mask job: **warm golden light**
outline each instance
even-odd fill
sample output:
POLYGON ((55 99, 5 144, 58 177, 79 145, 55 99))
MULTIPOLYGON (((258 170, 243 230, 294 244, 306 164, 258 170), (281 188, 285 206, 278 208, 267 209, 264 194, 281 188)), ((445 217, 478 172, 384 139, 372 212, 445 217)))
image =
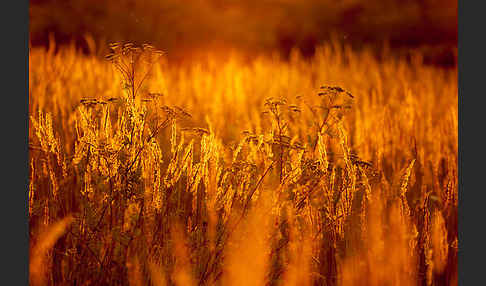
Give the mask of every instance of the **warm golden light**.
POLYGON ((30 281, 32 285, 207 285, 457 285, 458 126, 457 37, 457 4, 453 1, 327 1, 308 0, 237 1, 73 0, 62 4, 58 1, 31 1, 29 68, 29 189, 30 281))
MULTIPOLYGON (((72 214, 74 219, 61 243, 51 243, 63 233, 53 229, 41 250, 50 253, 50 269, 32 270, 31 281, 54 281, 56 285, 69 283, 74 277, 95 283, 119 284, 127 274, 132 285, 175 283, 179 285, 212 284, 219 280, 226 285, 259 285, 279 281, 287 285, 321 284, 342 285, 415 285, 421 282, 456 281, 457 271, 457 69, 446 70, 423 65, 418 57, 411 63, 387 54, 378 62, 369 51, 355 52, 334 44, 317 47, 316 56, 307 61, 294 51, 289 61, 262 56, 249 61, 236 52, 224 59, 214 55, 186 64, 170 64, 163 58, 155 57, 150 74, 146 65, 135 72, 134 86, 140 86, 134 96, 131 84, 130 49, 110 56, 112 63, 65 48, 58 54, 34 48, 30 54, 30 158, 31 172, 29 208, 31 225, 41 228, 72 214), (123 65, 126 72, 117 70, 116 64, 123 65)), ((132 53, 151 53, 153 48, 145 48, 132 53)))

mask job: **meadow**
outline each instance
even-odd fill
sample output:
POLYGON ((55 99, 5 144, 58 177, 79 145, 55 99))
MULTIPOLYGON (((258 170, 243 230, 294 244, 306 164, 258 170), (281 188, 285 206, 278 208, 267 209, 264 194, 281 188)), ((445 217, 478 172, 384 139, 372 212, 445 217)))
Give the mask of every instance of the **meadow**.
POLYGON ((318 46, 313 57, 305 58, 294 50, 286 60, 276 55, 249 56, 236 51, 228 53, 206 53, 187 61, 171 63, 163 53, 148 45, 113 44, 106 59, 79 52, 73 45, 56 49, 32 48, 29 55, 29 187, 30 285, 457 285, 458 121, 457 67, 445 69, 424 64, 419 52, 405 59, 384 51, 378 59, 370 49, 355 50, 335 42, 318 46))

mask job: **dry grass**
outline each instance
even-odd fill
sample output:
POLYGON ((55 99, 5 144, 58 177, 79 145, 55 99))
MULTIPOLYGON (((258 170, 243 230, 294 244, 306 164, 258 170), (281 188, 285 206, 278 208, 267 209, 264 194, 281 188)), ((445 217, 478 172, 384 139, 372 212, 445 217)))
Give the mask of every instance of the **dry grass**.
POLYGON ((457 70, 443 70, 423 65, 419 54, 410 62, 385 55, 379 62, 367 51, 355 52, 335 44, 319 47, 314 58, 306 61, 294 52, 288 62, 275 57, 259 57, 247 62, 238 52, 225 57, 213 54, 189 64, 171 65, 151 47, 114 46, 108 61, 77 53, 73 48, 64 48, 58 54, 40 49, 31 50, 29 59, 30 161, 29 205, 32 253, 31 282, 43 285, 110 285, 451 285, 457 282, 457 70))

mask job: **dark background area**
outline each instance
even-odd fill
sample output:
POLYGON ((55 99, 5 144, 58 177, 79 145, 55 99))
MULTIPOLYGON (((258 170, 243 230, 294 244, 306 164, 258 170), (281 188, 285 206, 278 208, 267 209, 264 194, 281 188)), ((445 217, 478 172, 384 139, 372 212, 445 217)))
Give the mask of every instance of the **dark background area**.
POLYGON ((447 66, 457 66, 457 0, 309 0, 305 1, 287 0, 115 0, 31 0, 29 12, 30 20, 30 46, 48 46, 50 36, 59 45, 74 43, 86 52, 94 50, 101 54, 107 43, 118 41, 130 41, 136 43, 150 43, 167 52, 169 57, 176 58, 206 50, 234 48, 252 53, 278 50, 283 56, 287 56, 292 48, 298 48, 304 56, 312 56, 316 46, 331 39, 348 44, 358 49, 366 45, 379 49, 385 42, 394 51, 401 54, 416 48, 424 51, 426 62, 447 66))

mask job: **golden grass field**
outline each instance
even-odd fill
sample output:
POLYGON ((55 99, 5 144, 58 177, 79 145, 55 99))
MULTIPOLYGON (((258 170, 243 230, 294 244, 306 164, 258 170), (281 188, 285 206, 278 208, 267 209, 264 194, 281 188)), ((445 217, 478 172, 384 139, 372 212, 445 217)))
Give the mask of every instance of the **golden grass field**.
POLYGON ((170 63, 152 47, 112 46, 114 53, 104 59, 79 53, 71 46, 58 51, 32 48, 29 55, 29 166, 30 283, 36 285, 457 285, 458 119, 457 69, 443 69, 424 65, 418 52, 408 61, 385 52, 378 61, 370 50, 354 51, 335 42, 318 47, 314 57, 305 60, 295 51, 287 61, 275 56, 246 56, 241 53, 214 53, 178 64, 170 63))

